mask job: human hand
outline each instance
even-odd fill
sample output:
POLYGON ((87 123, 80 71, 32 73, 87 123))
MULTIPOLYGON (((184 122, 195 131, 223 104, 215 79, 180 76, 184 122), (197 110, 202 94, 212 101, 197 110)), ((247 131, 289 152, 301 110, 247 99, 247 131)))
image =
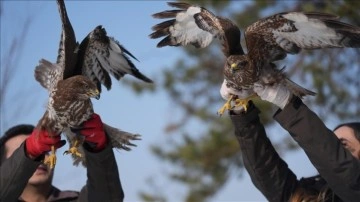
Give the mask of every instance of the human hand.
MULTIPOLYGON (((234 98, 240 99, 245 100, 254 94, 254 92, 252 89, 242 90, 237 90, 233 88, 229 87, 229 86, 226 80, 224 78, 224 80, 221 87, 220 92, 221 95, 224 100, 228 100, 232 97, 230 96, 235 96, 234 98)), ((245 108, 241 105, 240 105, 232 108, 231 110, 240 111, 238 110, 242 110, 245 108)), ((232 107, 233 106, 238 103, 232 103, 232 107)), ((234 100, 233 102, 235 102, 235 99, 234 100)))
POLYGON ((49 133, 45 130, 39 130, 35 128, 30 136, 25 140, 25 144, 26 152, 30 158, 34 159, 47 152, 51 151, 51 146, 55 146, 56 149, 62 147, 66 142, 65 140, 61 140, 61 138, 60 134, 55 135, 49 133))
POLYGON ((275 84, 271 86, 268 85, 264 86, 265 85, 259 83, 255 83, 254 86, 254 90, 258 95, 261 99, 272 103, 282 109, 285 107, 291 97, 292 94, 290 90, 283 85, 279 84, 275 84))
POLYGON ((99 115, 95 113, 93 113, 90 119, 82 123, 81 127, 78 129, 72 129, 72 131, 76 133, 85 137, 85 142, 90 146, 91 150, 96 152, 104 149, 107 143, 107 138, 105 134, 103 123, 99 115))

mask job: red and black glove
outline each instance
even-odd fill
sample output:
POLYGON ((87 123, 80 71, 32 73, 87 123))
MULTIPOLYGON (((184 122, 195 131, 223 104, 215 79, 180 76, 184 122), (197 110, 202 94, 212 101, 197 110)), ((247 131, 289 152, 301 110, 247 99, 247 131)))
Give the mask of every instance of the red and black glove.
POLYGON ((34 158, 36 158, 50 151, 51 151, 51 146, 55 146, 56 149, 62 147, 66 142, 65 140, 61 140, 61 137, 59 133, 58 135, 50 134, 44 130, 39 130, 35 128, 30 136, 26 139, 25 144, 26 151, 29 157, 34 158))
POLYGON ((107 139, 104 129, 103 122, 102 122, 100 117, 98 114, 94 113, 89 120, 85 121, 82 125, 80 129, 72 129, 72 131, 76 133, 85 137, 85 145, 84 143, 85 148, 91 151, 97 152, 103 150, 106 146, 108 140, 107 139))

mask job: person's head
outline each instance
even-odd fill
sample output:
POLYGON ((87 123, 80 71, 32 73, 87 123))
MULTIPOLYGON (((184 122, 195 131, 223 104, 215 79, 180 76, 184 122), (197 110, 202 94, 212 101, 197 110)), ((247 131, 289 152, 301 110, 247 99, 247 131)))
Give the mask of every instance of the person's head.
MULTIPOLYGON (((329 188, 326 186, 320 186, 314 189, 310 187, 317 184, 313 182, 319 182, 323 179, 316 176, 311 178, 303 178, 300 182, 301 185, 295 190, 291 197, 289 201, 293 202, 322 201, 327 201, 328 197, 337 197, 329 194, 329 188)), ((333 130, 335 134, 340 140, 346 149, 350 151, 355 158, 360 159, 360 122, 350 122, 348 123, 344 123, 337 126, 333 130)), ((324 184, 323 182, 319 184, 324 184)))
MULTIPOLYGON (((32 132, 35 126, 24 124, 20 124, 22 125, 17 125, 7 130, 4 135, 0 139, 0 165, 13 155, 13 154, 20 146, 25 140, 32 132)), ((51 185, 52 180, 53 176, 53 171, 45 165, 41 164, 36 170, 30 179, 29 178, 28 184, 36 186, 45 185, 51 185)))
POLYGON ((360 159, 360 122, 349 122, 351 123, 346 123, 338 125, 334 130, 335 135, 339 138, 341 142, 347 150, 349 150, 354 157, 358 159, 360 159))

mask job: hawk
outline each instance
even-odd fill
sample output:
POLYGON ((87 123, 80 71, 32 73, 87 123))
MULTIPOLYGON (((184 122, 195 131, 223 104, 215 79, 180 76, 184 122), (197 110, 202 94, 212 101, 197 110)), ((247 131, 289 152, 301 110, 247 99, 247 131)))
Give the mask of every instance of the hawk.
MULTIPOLYGON (((169 2, 168 5, 177 9, 169 10, 153 14, 152 17, 161 19, 172 18, 152 27, 153 32, 149 36, 154 39, 164 37, 157 45, 157 47, 172 46, 184 46, 190 44, 198 48, 202 48, 207 47, 216 37, 220 40, 222 47, 222 51, 226 58, 223 73, 228 86, 238 90, 252 91, 254 82, 258 82, 264 85, 272 85, 276 83, 286 86, 295 95, 301 97, 308 95, 315 95, 315 93, 300 86, 289 79, 284 72, 284 68, 278 69, 273 62, 284 59, 289 54, 295 54, 299 53, 301 49, 310 49, 351 47, 356 48, 360 47, 360 28, 355 26, 338 21, 338 17, 332 14, 313 12, 286 12, 280 13, 261 19, 247 27, 244 35, 248 52, 245 54, 240 42, 241 33, 237 25, 229 19, 215 15, 208 10, 202 7, 192 5, 187 3, 169 2)), ((233 95, 218 112, 220 115, 230 107, 229 102, 237 97, 233 95)), ((246 108, 247 102, 250 98, 243 100, 238 99, 235 101, 246 108)))
MULTIPOLYGON (((90 97, 100 98, 101 86, 104 85, 109 91, 112 85, 110 76, 113 76, 116 80, 120 80, 124 75, 129 74, 147 83, 152 83, 152 80, 141 73, 135 66, 129 57, 138 60, 117 41, 114 38, 107 36, 106 30, 102 26, 98 26, 85 37, 79 45, 76 41, 75 34, 67 14, 65 4, 63 0, 57 0, 58 8, 62 24, 62 30, 57 59, 56 63, 52 63, 44 59, 40 60, 39 64, 35 69, 35 78, 42 86, 48 90, 49 94, 47 109, 36 127, 58 134, 64 131, 68 140, 72 146, 67 152, 73 154, 75 166, 81 163, 85 165, 83 152, 81 147, 79 147, 81 139, 71 132, 70 128, 79 128, 83 122, 89 119, 94 112, 90 97)), ((110 126, 104 123, 104 129, 108 136, 113 147, 128 150, 135 145, 130 142, 132 140, 140 140, 139 135, 126 132, 110 126)), ((54 148, 52 148, 52 153, 46 162, 52 167, 55 165, 56 158, 54 148)))

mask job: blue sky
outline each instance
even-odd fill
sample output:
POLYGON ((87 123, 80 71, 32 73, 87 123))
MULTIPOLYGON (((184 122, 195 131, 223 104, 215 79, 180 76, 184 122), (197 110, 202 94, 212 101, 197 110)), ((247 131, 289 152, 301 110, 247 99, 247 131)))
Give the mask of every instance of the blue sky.
MULTIPOLYGON (((140 96, 133 93, 129 88, 114 81, 112 90, 108 92, 104 91, 100 100, 94 102, 95 111, 100 114, 104 122, 127 131, 141 134, 143 138, 131 152, 121 151, 115 151, 121 179, 126 196, 125 201, 131 202, 140 200, 137 193, 142 190, 157 191, 166 195, 171 202, 182 201, 185 191, 184 187, 175 182, 170 181, 163 176, 172 170, 171 166, 160 161, 151 154, 149 148, 153 144, 166 144, 167 137, 164 131, 165 124, 171 119, 172 104, 167 98, 164 92, 153 94, 146 93, 140 96), (152 177, 155 182, 155 186, 150 189, 146 182, 152 177)), ((10 126, 17 124, 24 123, 36 124, 44 112, 47 99, 47 93, 35 80, 33 76, 34 69, 40 59, 44 58, 52 61, 56 60, 61 27, 56 1, 3 1, 2 5, 1 28, 1 60, 4 60, 5 50, 8 50, 12 37, 18 36, 24 25, 25 18, 31 17, 32 21, 23 46, 21 57, 16 59, 19 69, 10 86, 10 92, 5 104, 10 107, 1 110, 1 134, 10 126), (16 108, 11 108, 11 103, 24 107, 18 112, 16 108), (11 115, 16 111, 16 119, 11 115), (16 92, 27 96, 21 97, 16 92)), ((182 56, 180 48, 165 47, 160 49, 155 48, 158 40, 151 40, 148 36, 151 32, 151 26, 160 21, 149 17, 153 13, 168 9, 165 1, 66 1, 67 11, 79 42, 93 29, 98 25, 103 25, 109 35, 114 37, 132 53, 141 62, 134 61, 136 66, 148 77, 153 78, 160 73, 163 68, 171 67, 177 59, 182 56)), ((253 186, 246 172, 242 172, 242 177, 234 176, 229 182, 211 201, 265 201, 264 197, 253 186)), ((67 145, 58 152, 58 161, 55 172, 54 185, 64 190, 69 189, 79 190, 85 184, 86 173, 84 168, 72 166, 70 157, 61 155, 67 145)), ((302 151, 288 152, 284 157, 293 171, 299 176, 310 176, 317 173, 302 151)), ((133 79, 129 75, 124 79, 133 79)), ((332 128, 334 124, 330 123, 328 127, 332 128)), ((279 132, 285 134, 285 131, 279 132)))

